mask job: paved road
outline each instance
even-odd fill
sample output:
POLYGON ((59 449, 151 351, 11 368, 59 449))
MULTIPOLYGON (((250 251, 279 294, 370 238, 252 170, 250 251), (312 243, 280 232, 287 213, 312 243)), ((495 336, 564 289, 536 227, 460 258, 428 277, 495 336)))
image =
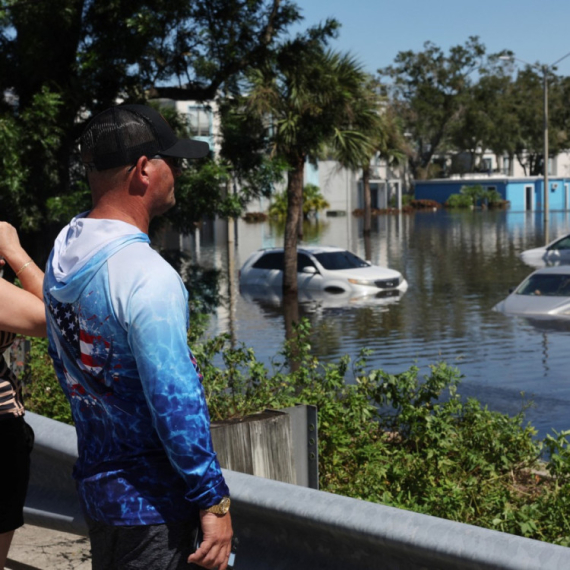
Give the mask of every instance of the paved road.
POLYGON ((7 570, 91 570, 91 560, 89 542, 87 538, 33 526, 26 525, 16 531, 5 568, 7 570))

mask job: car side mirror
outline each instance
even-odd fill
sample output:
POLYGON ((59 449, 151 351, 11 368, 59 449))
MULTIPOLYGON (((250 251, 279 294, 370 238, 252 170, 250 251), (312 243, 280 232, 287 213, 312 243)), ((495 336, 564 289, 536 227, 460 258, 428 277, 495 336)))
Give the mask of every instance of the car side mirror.
POLYGON ((317 269, 313 266, 304 266, 301 272, 303 273, 310 274, 314 274, 318 273, 317 269))
POLYGON ((512 287, 508 289, 508 293, 510 294, 514 292, 515 288, 513 287, 512 287))

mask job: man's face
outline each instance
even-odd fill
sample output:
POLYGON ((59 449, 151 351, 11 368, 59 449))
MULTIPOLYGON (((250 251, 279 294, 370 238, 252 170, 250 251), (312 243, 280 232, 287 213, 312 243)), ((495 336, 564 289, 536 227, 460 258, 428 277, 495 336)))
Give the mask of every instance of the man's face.
POLYGON ((168 157, 153 157, 152 160, 157 169, 156 173, 154 193, 154 210, 153 215, 160 215, 164 213, 174 206, 176 202, 174 186, 176 178, 182 173, 179 164, 180 159, 168 157))

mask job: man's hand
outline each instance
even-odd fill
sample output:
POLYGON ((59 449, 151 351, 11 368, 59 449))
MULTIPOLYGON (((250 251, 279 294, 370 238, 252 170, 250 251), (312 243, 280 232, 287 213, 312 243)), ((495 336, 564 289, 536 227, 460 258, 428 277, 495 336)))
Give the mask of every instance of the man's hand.
POLYGON ((226 570, 231 551, 233 533, 230 513, 229 512, 222 516, 217 515, 204 511, 200 511, 200 521, 203 533, 203 538, 198 550, 188 557, 188 562, 193 563, 211 570, 215 568, 219 570, 226 570))

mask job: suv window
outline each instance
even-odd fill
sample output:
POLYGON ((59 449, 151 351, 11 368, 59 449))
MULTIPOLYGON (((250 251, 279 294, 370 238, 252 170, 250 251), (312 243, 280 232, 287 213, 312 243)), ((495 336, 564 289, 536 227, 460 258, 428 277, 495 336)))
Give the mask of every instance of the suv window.
POLYGON ((553 244, 548 250, 563 250, 570 249, 570 236, 566 236, 566 237, 553 244))
POLYGON ((315 265, 309 256, 303 253, 298 253, 297 258, 297 262, 298 266, 297 271, 300 272, 302 271, 304 267, 315 267, 315 265))
MULTIPOLYGON (((284 252, 268 252, 260 257, 253 265, 251 268, 267 270, 276 270, 283 271, 284 267, 284 252)), ((302 271, 303 268, 308 266, 315 267, 314 263, 309 256, 303 253, 298 253, 297 257, 298 271, 302 271)))
POLYGON ((340 251, 336 252, 330 252, 315 254, 316 259, 320 262, 323 267, 328 270, 342 270, 363 267, 367 267, 368 263, 361 259, 357 256, 348 251, 340 251))
POLYGON ((284 264, 283 259, 284 255, 283 252, 268 252, 260 257, 253 265, 252 267, 256 269, 274 270, 278 270, 283 271, 284 264))
POLYGON ((537 274, 532 276, 515 292, 520 295, 565 296, 570 296, 570 275, 566 274, 537 274))

